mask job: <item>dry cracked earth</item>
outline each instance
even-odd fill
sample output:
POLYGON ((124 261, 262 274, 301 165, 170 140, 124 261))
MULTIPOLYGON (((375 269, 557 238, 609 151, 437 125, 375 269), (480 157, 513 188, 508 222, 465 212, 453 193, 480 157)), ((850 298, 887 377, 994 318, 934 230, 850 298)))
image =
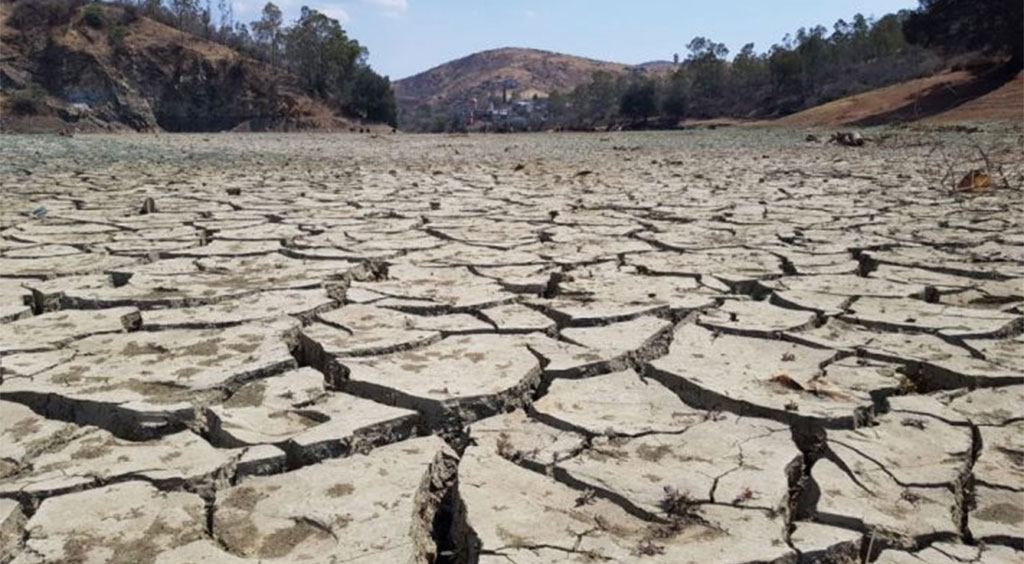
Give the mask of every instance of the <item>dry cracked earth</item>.
MULTIPOLYGON (((501 137, 250 135, 5 138, 0 146, 0 563, 478 562, 487 564, 569 562, 861 562, 938 564, 1022 561, 1024 514, 1024 203, 1015 189, 964 196, 937 187, 943 166, 928 143, 907 133, 861 149, 805 143, 799 131, 722 131, 667 134, 547 135, 501 137)), ((1019 137, 1005 173, 1021 174, 1019 137)))

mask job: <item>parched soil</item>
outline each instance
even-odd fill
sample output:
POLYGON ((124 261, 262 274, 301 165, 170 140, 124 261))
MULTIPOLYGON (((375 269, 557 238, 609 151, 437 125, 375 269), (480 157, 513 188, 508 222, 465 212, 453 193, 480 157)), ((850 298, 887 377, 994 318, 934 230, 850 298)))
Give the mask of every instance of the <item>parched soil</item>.
POLYGON ((423 562, 492 563, 621 562, 1016 562, 1022 560, 1024 463, 1024 161, 1019 130, 990 124, 979 131, 866 130, 863 148, 805 141, 805 133, 782 128, 643 133, 458 136, 258 134, 7 137, 0 151, 0 564, 58 562, 423 562), (964 192, 953 188, 961 175, 988 166, 992 184, 964 192))
POLYGON ((846 125, 872 126, 903 122, 917 122, 934 123, 1003 121, 1020 124, 1024 121, 1024 72, 1010 78, 995 70, 977 73, 962 70, 943 73, 901 83, 833 101, 775 120, 772 124, 790 127, 826 127, 846 125))

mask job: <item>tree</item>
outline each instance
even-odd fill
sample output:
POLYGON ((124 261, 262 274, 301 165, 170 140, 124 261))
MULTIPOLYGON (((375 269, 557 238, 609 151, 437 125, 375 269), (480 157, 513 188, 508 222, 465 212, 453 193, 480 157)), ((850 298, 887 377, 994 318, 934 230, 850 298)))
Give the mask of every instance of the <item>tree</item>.
POLYGON ((595 71, 592 76, 591 81, 574 89, 571 95, 572 118, 576 125, 591 127, 598 124, 606 122, 613 118, 619 106, 619 90, 615 76, 606 71, 595 71))
POLYGON ((635 120, 647 121, 649 117, 657 113, 658 108, 656 87, 654 81, 646 77, 640 76, 634 76, 622 96, 620 102, 620 114, 635 120))
POLYGON ((730 110, 735 114, 744 114, 749 112, 748 108, 755 107, 761 103, 770 86, 767 58, 757 54, 753 43, 745 44, 738 54, 733 59, 729 74, 730 110))
POLYGON ((689 88, 689 79, 687 74, 683 69, 679 69, 672 74, 667 83, 662 99, 662 112, 677 122, 685 117, 688 108, 689 88))
POLYGON ((691 74, 691 84, 690 88, 692 97, 698 103, 692 104, 698 112, 711 116, 720 112, 724 95, 727 71, 727 66, 725 58, 728 54, 728 50, 724 44, 714 42, 704 37, 695 37, 687 46, 690 53, 686 60, 691 74))
POLYGON ((246 24, 240 22, 236 22, 230 38, 228 44, 234 48, 246 52, 252 52, 254 43, 248 27, 246 24))
POLYGON ((179 31, 185 31, 191 29, 193 23, 199 19, 199 7, 198 0, 171 0, 169 4, 172 13, 175 19, 176 25, 179 31))
POLYGON ((210 0, 206 0, 204 9, 200 11, 199 16, 203 35, 207 38, 211 38, 212 24, 211 26, 212 18, 212 9, 210 0))
POLYGON ((218 11, 220 15, 219 24, 220 36, 225 37, 234 29, 234 21, 233 2, 230 0, 218 0, 218 11))
POLYGON ((774 45, 769 53, 768 64, 773 93, 778 98, 785 98, 791 96, 800 96, 802 87, 801 78, 802 64, 799 54, 794 50, 782 45, 774 45))
POLYGON ((285 47, 289 65, 298 77, 306 90, 322 98, 344 102, 357 65, 364 64, 368 52, 357 42, 348 38, 338 21, 307 7, 303 7, 299 18, 285 35, 285 47))
POLYGON ((906 46, 906 42, 903 30, 902 23, 897 15, 889 14, 878 20, 871 30, 870 35, 870 42, 874 51, 873 55, 876 57, 886 57, 896 54, 906 46))
POLYGON ((143 15, 155 19, 160 17, 163 8, 161 0, 139 0, 139 9, 143 15))
POLYGON ((569 102, 567 96, 557 91, 551 93, 547 100, 547 110, 551 119, 559 122, 564 119, 567 115, 569 107, 569 102))
MULTIPOLYGON (((260 20, 252 22, 251 27, 256 43, 262 47, 269 58, 271 64, 277 64, 282 24, 283 19, 281 10, 272 2, 268 2, 263 8, 260 20)), ((303 7, 303 14, 307 9, 303 7)))
POLYGON ((801 96, 805 99, 814 99, 823 81, 823 77, 830 64, 830 47, 825 37, 826 29, 822 26, 818 26, 809 30, 802 28, 798 30, 796 38, 797 42, 796 52, 800 63, 801 96))
POLYGON ((355 72, 351 88, 350 99, 346 105, 346 109, 351 113, 370 121, 387 123, 393 127, 397 125, 397 110, 393 90, 389 78, 380 76, 367 66, 359 66, 355 72))
POLYGON ((1009 55, 1012 69, 1024 68, 1024 3, 1019 0, 919 0, 919 9, 909 16, 904 25, 904 30, 910 42, 940 49, 948 53, 958 53, 976 51, 992 54, 1009 55))

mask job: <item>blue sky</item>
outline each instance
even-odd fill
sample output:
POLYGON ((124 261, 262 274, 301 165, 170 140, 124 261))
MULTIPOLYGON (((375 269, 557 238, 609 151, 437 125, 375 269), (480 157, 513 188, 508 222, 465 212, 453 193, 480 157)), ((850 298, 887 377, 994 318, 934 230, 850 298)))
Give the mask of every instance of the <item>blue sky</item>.
MULTIPOLYGON (((796 29, 821 24, 830 29, 839 17, 849 21, 853 15, 878 16, 918 5, 916 0, 495 0, 276 0, 290 23, 305 4, 340 20, 350 35, 369 48, 372 67, 396 80, 480 50, 509 46, 537 48, 628 64, 670 59, 675 52, 685 57, 685 45, 695 36, 701 35, 726 44, 733 55, 749 40, 762 52, 796 29)), ((247 22, 257 18, 265 0, 234 0, 236 19, 247 22)))

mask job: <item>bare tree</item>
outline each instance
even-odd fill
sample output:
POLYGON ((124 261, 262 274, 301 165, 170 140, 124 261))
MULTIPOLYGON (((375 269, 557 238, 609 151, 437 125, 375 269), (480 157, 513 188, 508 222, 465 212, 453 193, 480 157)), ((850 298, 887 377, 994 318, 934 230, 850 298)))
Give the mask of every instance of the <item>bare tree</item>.
POLYGON ((198 0, 171 0, 169 4, 171 11, 174 15, 177 28, 181 31, 184 31, 191 26, 193 22, 199 18, 199 9, 198 0))
POLYGON ((276 64, 281 35, 282 23, 283 19, 281 10, 272 2, 268 2, 264 7, 262 12, 262 16, 260 20, 252 22, 251 26, 255 40, 261 47, 265 48, 272 64, 276 64))
POLYGON ((230 34, 234 27, 233 1, 229 0, 218 0, 218 10, 220 17, 219 23, 220 33, 223 35, 230 34))

